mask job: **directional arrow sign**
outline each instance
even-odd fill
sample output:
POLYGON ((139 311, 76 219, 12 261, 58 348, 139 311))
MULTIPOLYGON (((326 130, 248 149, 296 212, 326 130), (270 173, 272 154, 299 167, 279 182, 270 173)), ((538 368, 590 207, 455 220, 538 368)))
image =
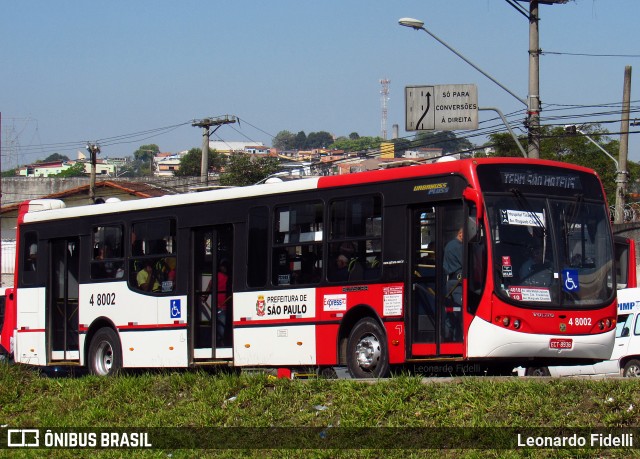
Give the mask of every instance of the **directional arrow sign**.
POLYGON ((435 86, 407 86, 405 90, 406 116, 406 131, 425 130, 435 130, 435 123, 434 110, 431 102, 435 91, 435 86))
POLYGON ((453 85, 409 86, 405 87, 406 118, 406 131, 423 130, 437 130, 441 131, 462 130, 471 130, 478 129, 478 105, 477 86, 470 84, 453 85))

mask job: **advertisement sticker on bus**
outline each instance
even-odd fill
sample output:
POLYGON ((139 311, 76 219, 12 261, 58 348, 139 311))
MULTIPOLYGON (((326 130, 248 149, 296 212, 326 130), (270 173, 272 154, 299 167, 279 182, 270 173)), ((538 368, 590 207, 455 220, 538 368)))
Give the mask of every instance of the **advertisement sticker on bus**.
POLYGON ((539 212, 535 212, 515 210, 505 210, 501 209, 501 218, 503 224, 523 226, 545 227, 545 218, 543 213, 539 212))
POLYGON ((385 287, 383 290, 383 316, 395 316, 402 315, 402 304, 403 290, 402 286, 394 286, 390 287, 385 287))
POLYGON ((347 311, 347 294, 328 294, 324 295, 323 302, 323 311, 347 311))
POLYGON ((532 301, 547 302, 551 301, 550 293, 548 288, 534 287, 527 287, 513 286, 509 288, 509 296, 514 299, 520 301, 532 301))
POLYGON ((298 289, 294 290, 284 290, 260 292, 246 292, 238 294, 234 297, 234 320, 277 320, 295 318, 311 318, 315 317, 315 289, 298 289), (238 302, 235 301, 238 296, 238 302))

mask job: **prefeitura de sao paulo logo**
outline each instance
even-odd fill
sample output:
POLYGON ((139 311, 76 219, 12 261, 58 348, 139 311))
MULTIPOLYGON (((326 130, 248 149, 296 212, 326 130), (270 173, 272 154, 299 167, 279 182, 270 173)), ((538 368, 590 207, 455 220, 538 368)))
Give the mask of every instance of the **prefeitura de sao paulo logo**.
POLYGON ((259 295, 256 304, 256 311, 258 316, 264 316, 265 314, 265 302, 264 297, 263 295, 259 295))

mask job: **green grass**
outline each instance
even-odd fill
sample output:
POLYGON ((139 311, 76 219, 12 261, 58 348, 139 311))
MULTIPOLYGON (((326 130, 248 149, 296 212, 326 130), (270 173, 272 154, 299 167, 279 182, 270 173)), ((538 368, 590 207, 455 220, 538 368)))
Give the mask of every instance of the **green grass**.
MULTIPOLYGON (((560 429, 630 428, 640 425, 640 380, 618 379, 592 380, 537 378, 509 378, 500 380, 472 377, 423 383, 420 377, 402 376, 375 382, 315 379, 303 380, 279 380, 260 373, 235 375, 200 372, 145 373, 107 378, 88 376, 73 378, 45 378, 34 370, 20 366, 1 364, 0 369, 0 425, 10 428, 140 428, 179 427, 176 433, 199 433, 198 428, 209 427, 261 428, 282 427, 306 427, 311 429, 289 429, 295 435, 315 434, 323 429, 331 435, 337 434, 344 449, 197 450, 177 449, 135 451, 123 450, 0 450, 0 456, 33 457, 47 455, 51 457, 121 457, 133 455, 139 457, 262 457, 628 457, 635 450, 595 449, 463 449, 417 450, 402 437, 397 438, 399 449, 349 449, 354 445, 362 445, 363 439, 394 441, 394 435, 441 435, 455 443, 456 437, 466 432, 481 434, 483 438, 504 445, 503 434, 515 441, 514 431, 499 428, 517 428, 527 435, 542 427, 560 429), (414 428, 418 430, 394 430, 388 428, 414 428)), ((245 447, 267 429, 229 429, 224 431, 244 436, 240 441, 245 447)), ((635 441, 640 447, 639 432, 635 441)))

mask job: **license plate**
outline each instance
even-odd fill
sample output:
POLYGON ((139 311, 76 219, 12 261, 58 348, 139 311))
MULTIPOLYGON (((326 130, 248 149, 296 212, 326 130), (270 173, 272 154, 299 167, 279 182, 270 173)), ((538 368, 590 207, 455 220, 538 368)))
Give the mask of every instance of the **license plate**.
POLYGON ((560 338, 551 338, 549 344, 549 348, 552 349, 572 349, 573 341, 572 339, 560 338))

